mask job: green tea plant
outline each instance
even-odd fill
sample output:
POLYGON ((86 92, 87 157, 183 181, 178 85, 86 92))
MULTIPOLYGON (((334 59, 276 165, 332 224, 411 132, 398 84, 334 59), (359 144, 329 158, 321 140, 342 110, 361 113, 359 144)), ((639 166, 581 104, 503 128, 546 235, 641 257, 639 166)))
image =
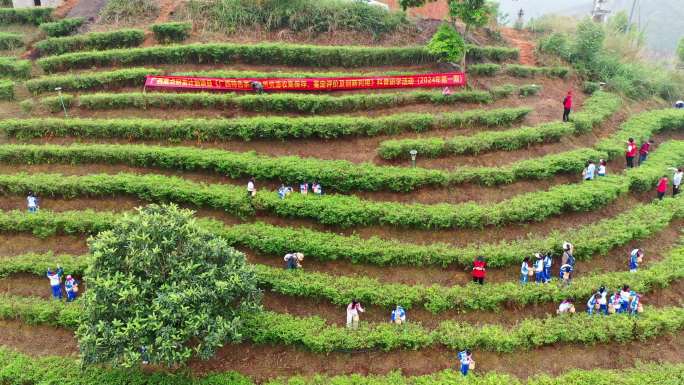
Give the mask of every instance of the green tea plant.
POLYGON ((5 32, 0 32, 0 50, 12 50, 23 46, 24 44, 22 37, 20 34, 5 32))
MULTIPOLYGON (((350 112, 409 105, 422 103, 439 104, 472 103, 491 103, 493 99, 489 93, 484 91, 463 91, 444 96, 441 92, 425 91, 349 95, 337 96, 310 94, 288 94, 282 93, 262 95, 250 95, 199 93, 102 93, 79 95, 77 102, 78 107, 91 110, 134 108, 238 108, 246 111, 267 112, 297 112, 314 114, 350 112)), ((50 108, 53 103, 47 103, 50 108)))
POLYGON ((59 37, 71 35, 77 31, 85 22, 85 18, 81 17, 75 17, 73 18, 66 18, 53 22, 49 22, 40 24, 39 27, 48 37, 59 37))
MULTIPOLYGON (((59 136, 72 136, 86 138, 119 138, 155 140, 191 140, 195 141, 240 139, 244 140, 267 139, 317 138, 328 139, 346 136, 366 136, 391 135, 409 131, 420 132, 440 128, 458 128, 468 125, 499 126, 511 124, 524 118, 532 109, 522 107, 487 110, 472 110, 442 114, 410 113, 391 115, 375 118, 330 116, 293 118, 283 117, 262 117, 231 119, 197 119, 171 120, 149 119, 45 119, 5 120, 0 123, 0 128, 5 134, 19 138, 32 138, 46 135, 59 136)), ((141 76, 135 73, 130 76, 141 76)))
MULTIPOLYGON (((387 47, 323 46, 298 45, 267 43, 248 45, 226 43, 213 43, 125 49, 72 53, 39 59, 37 63, 44 71, 49 73, 96 66, 174 64, 228 64, 232 63, 259 64, 322 67, 359 67, 393 65, 411 65, 432 63, 437 60, 422 47, 411 47, 391 48, 387 47)), ((470 55, 478 55, 472 59, 489 58, 493 60, 517 57, 519 50, 511 48, 489 47, 481 47, 469 50, 470 55)))
POLYGON ((30 92, 34 94, 38 94, 48 92, 54 92, 55 87, 61 87, 65 91, 77 91, 95 89, 114 89, 122 87, 138 86, 144 83, 146 75, 160 75, 164 72, 156 69, 140 68, 135 68, 131 69, 123 69, 119 70, 87 73, 71 75, 58 75, 39 77, 25 81, 25 85, 30 92))
POLYGON ((12 78, 21 78, 19 79, 28 78, 31 76, 31 61, 27 60, 22 60, 12 57, 0 57, 0 76, 12 78))
MULTIPOLYGON (((666 383, 683 379, 684 364, 649 364, 622 371, 597 369, 588 371, 575 369, 553 378, 546 375, 532 376, 524 382, 513 376, 493 372, 479 373, 470 373, 467 377, 463 377, 460 372, 450 369, 426 375, 414 377, 403 376, 400 372, 393 372, 386 375, 362 377, 358 375, 327 377, 292 377, 288 379, 273 379, 268 381, 267 385, 319 385, 325 383, 340 385, 356 385, 360 383, 371 385, 416 385, 420 384, 447 385, 459 384, 468 385, 554 385, 587 384, 599 378, 607 384, 632 385, 640 385, 648 383, 666 383)), ((206 376, 189 378, 181 374, 172 374, 161 372, 149 373, 137 368, 118 369, 109 367, 91 366, 82 371, 79 360, 66 357, 35 357, 23 354, 6 347, 0 347, 0 380, 9 385, 19 385, 64 382, 64 379, 77 378, 81 385, 101 385, 103 377, 112 383, 136 383, 154 385, 213 385, 220 384, 243 385, 255 385, 253 381, 233 371, 210 374, 206 376)))
POLYGON ((167 23, 154 24, 151 28, 154 34, 156 41, 163 44, 166 43, 175 43, 184 41, 188 38, 192 29, 192 23, 174 22, 167 23))
POLYGON ((34 8, 0 8, 0 25, 15 24, 21 24, 38 25, 45 22, 51 21, 51 15, 54 8, 40 7, 36 7, 34 8))
POLYGON ((503 131, 482 132, 469 136, 456 136, 448 139, 436 138, 389 140, 381 142, 378 148, 378 155, 385 159, 407 158, 410 150, 417 150, 422 157, 435 158, 455 154, 477 154, 483 152, 500 150, 509 151, 523 148, 531 144, 557 141, 566 136, 586 133, 618 110, 622 103, 621 98, 611 93, 598 92, 587 100, 582 111, 574 115, 571 123, 564 123, 558 122, 541 124, 535 127, 526 127, 503 131))
MULTIPOLYGON (((525 319, 508 328, 500 325, 486 325, 476 326, 444 320, 436 329, 430 330, 423 327, 418 323, 409 323, 399 327, 390 323, 374 324, 362 324, 359 329, 353 330, 337 326, 329 326, 321 317, 299 317, 267 311, 252 313, 243 313, 241 318, 244 322, 239 329, 245 338, 256 344, 271 344, 294 345, 318 353, 324 353, 336 351, 418 349, 439 345, 455 350, 465 347, 500 352, 510 352, 559 343, 594 343, 625 342, 637 339, 642 340, 677 332, 684 328, 684 310, 680 307, 667 307, 651 310, 635 318, 624 314, 607 317, 591 317, 584 314, 566 315, 541 319, 525 319)), ((78 307, 58 301, 48 301, 35 298, 6 295, 0 297, 0 319, 19 319, 31 324, 45 324, 73 328, 79 327, 83 319, 78 307)))
POLYGON ((36 43, 35 47, 42 56, 64 54, 70 52, 82 51, 105 50, 109 49, 140 46, 144 39, 144 31, 136 29, 127 29, 108 32, 94 32, 72 36, 56 37, 51 37, 36 43))

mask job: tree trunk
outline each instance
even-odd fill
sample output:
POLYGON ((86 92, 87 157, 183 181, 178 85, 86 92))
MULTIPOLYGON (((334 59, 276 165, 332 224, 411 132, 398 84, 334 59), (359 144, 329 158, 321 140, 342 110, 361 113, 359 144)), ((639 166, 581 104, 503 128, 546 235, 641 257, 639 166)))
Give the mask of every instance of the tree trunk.
POLYGON ((469 24, 465 24, 464 34, 463 38, 465 45, 464 50, 464 54, 462 59, 461 66, 463 72, 466 72, 466 60, 468 49, 468 44, 467 40, 470 27, 470 25, 469 24))

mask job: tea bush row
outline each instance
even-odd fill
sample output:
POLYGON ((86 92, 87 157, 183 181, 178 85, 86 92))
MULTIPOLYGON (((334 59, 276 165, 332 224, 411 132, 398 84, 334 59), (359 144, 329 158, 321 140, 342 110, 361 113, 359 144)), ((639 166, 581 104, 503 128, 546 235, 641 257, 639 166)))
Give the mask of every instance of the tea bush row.
MULTIPOLYGON (((269 380, 265 385, 319 385, 324 384, 347 385, 419 385, 423 384, 442 385, 547 385, 595 384, 598 378, 603 384, 632 385, 678 383, 684 382, 684 364, 657 364, 641 365, 624 371, 596 369, 590 371, 574 369, 558 377, 551 378, 546 375, 533 376, 523 381, 509 375, 492 372, 482 373, 470 373, 465 377, 455 370, 451 369, 415 377, 403 376, 399 371, 380 376, 363 377, 358 375, 329 377, 318 376, 312 377, 295 377, 269 380)), ((0 381, 7 385, 36 385, 43 384, 86 385, 116 384, 178 385, 255 385, 251 380, 236 372, 215 373, 201 377, 186 377, 182 374, 174 374, 162 372, 149 373, 140 369, 134 368, 119 369, 99 366, 90 366, 83 369, 77 359, 62 357, 32 357, 0 346, 0 381)))
MULTIPOLYGON (((684 326, 684 307, 666 307, 657 309, 651 309, 638 317, 631 317, 625 314, 608 317, 591 317, 585 314, 564 315, 542 319, 525 319, 510 327, 498 325, 484 325, 478 326, 452 321, 443 321, 433 330, 424 328, 418 323, 409 323, 399 326, 390 323, 374 324, 362 323, 358 330, 326 324, 325 320, 317 316, 299 317, 267 311, 242 314, 241 334, 248 340, 257 344, 295 345, 314 352, 323 353, 339 351, 377 350, 390 351, 400 349, 416 350, 437 345, 442 345, 453 350, 472 349, 505 352, 531 349, 543 346, 564 343, 590 344, 615 342, 622 343, 635 340, 644 340, 680 331, 684 326)), ((0 297, 0 318, 21 320, 29 324, 44 324, 74 329, 79 326, 81 314, 78 303, 71 303, 5 295, 0 297)))
POLYGON ((144 39, 144 31, 137 29, 123 29, 109 32, 94 32, 72 36, 53 37, 37 42, 34 46, 42 56, 64 54, 69 52, 82 51, 105 50, 117 48, 134 47, 141 45, 144 39))
POLYGON ((292 118, 286 117, 261 117, 230 119, 195 119, 173 120, 151 119, 97 119, 75 118, 69 120, 52 118, 42 119, 11 119, 0 121, 0 129, 7 135, 23 139, 50 136, 62 137, 69 136, 84 138, 117 138, 178 141, 185 140, 199 141, 232 140, 314 138, 328 139, 346 136, 362 136, 391 135, 409 131, 418 132, 441 128, 459 128, 472 125, 493 126, 503 126, 511 124, 524 118, 532 110, 528 108, 505 108, 489 110, 472 110, 442 114, 412 113, 397 114, 374 118, 341 116, 292 118))
POLYGON ((605 120, 619 109, 622 103, 620 96, 608 93, 599 92, 585 101, 584 110, 574 115, 571 123, 554 122, 541 124, 534 127, 525 127, 514 130, 482 132, 469 136, 456 136, 448 139, 438 138, 389 140, 381 142, 378 148, 378 155, 384 159, 404 159, 408 157, 411 150, 416 150, 421 157, 434 158, 450 155, 473 154, 491 151, 511 151, 523 148, 534 144, 557 141, 566 136, 586 133, 605 120))
POLYGON ((17 24, 22 24, 37 25, 51 20, 51 14, 54 8, 35 7, 37 8, 0 8, 0 25, 17 24))
MULTIPOLYGON (((36 62, 47 73, 94 67, 124 65, 183 64, 231 64, 236 63, 320 67, 352 67, 413 65, 435 63, 436 59, 430 55, 424 47, 371 47, 349 46, 320 46, 273 43, 251 44, 212 43, 200 44, 178 45, 72 53, 42 58, 36 62)), ((474 47, 468 51, 470 59, 474 61, 489 60, 500 61, 518 58, 518 50, 514 48, 496 47, 474 47)))
MULTIPOLYGON (((472 284, 450 287, 435 285, 430 286, 383 283, 374 278, 354 276, 342 276, 299 270, 294 271, 262 265, 254 265, 261 288, 285 295, 327 300, 336 305, 345 306, 354 298, 365 304, 375 305, 390 309, 399 304, 408 310, 422 304, 428 310, 435 313, 451 309, 462 311, 475 310, 496 311, 504 304, 526 305, 561 301, 571 297, 581 303, 595 293, 598 287, 618 288, 627 283, 634 290, 642 294, 657 288, 663 288, 684 277, 684 248, 680 247, 673 250, 662 260, 654 263, 636 273, 625 271, 584 276, 574 279, 571 286, 564 288, 556 284, 544 285, 520 285, 517 281, 491 284, 484 286, 472 284)), ((22 273, 30 273, 41 277, 48 268, 60 265, 73 275, 83 275, 90 262, 90 256, 55 255, 48 253, 20 255, 6 258, 0 268, 0 276, 22 273)))
POLYGON ((664 166, 675 166, 684 161, 684 142, 671 141, 653 153, 651 161, 620 176, 608 176, 580 183, 554 186, 548 190, 527 193, 496 203, 479 205, 474 203, 425 205, 364 200, 357 197, 333 194, 320 196, 295 194, 281 200, 276 193, 262 190, 250 203, 242 188, 230 185, 208 185, 191 182, 181 178, 149 174, 144 175, 126 174, 109 175, 65 176, 54 174, 17 174, 0 176, 0 186, 4 187, 6 192, 19 193, 34 191, 42 194, 68 196, 91 195, 95 196, 125 194, 134 195, 143 200, 172 201, 222 209, 234 215, 241 216, 253 214, 253 210, 265 211, 284 217, 309 218, 324 224, 346 227, 361 225, 386 225, 423 228, 477 228, 490 225, 538 221, 569 211, 592 211, 613 201, 631 189, 645 191, 651 189, 662 175, 664 166))
MULTIPOLYGON (((575 245, 575 257, 579 260, 589 260, 595 255, 604 255, 614 248, 633 241, 647 238, 664 229, 677 219, 684 217, 684 198, 668 198, 662 201, 634 206, 631 210, 586 226, 561 232, 557 230, 542 238, 530 235, 523 239, 486 244, 470 245, 458 248, 444 243, 421 245, 373 237, 366 239, 353 235, 348 236, 302 228, 269 225, 261 222, 242 224, 227 227, 224 223, 217 220, 203 218, 198 220, 207 231, 227 239, 234 247, 244 247, 265 255, 281 256, 294 250, 302 252, 309 258, 325 262, 338 260, 375 265, 441 266, 445 267, 449 265, 471 266, 475 257, 481 255, 487 258, 488 266, 494 268, 518 265, 522 257, 539 252, 548 252, 558 257, 562 252, 561 244, 567 240, 575 245)), ((0 212, 0 230, 14 232, 29 232, 37 236, 44 237, 56 234, 95 234, 110 227, 118 214, 110 212, 79 211, 57 212, 42 210, 34 215, 18 211, 0 212)))
POLYGON ((14 33, 4 32, 0 32, 0 50, 12 50, 23 46, 24 44, 23 40, 22 35, 14 33))
POLYGON ((146 75, 160 75, 163 71, 145 68, 133 68, 97 73, 88 73, 69 75, 65 74, 42 77, 25 81, 25 85, 31 93, 36 94, 47 92, 54 92, 56 87, 61 87, 63 91, 76 91, 92 89, 114 89, 122 87, 127 87, 136 86, 144 83, 146 75))
POLYGON ((29 78, 31 75, 31 67, 32 69, 31 61, 27 60, 23 60, 13 57, 0 57, 0 77, 19 78, 29 78))
POLYGON ((85 18, 81 17, 76 17, 72 18, 65 18, 54 22, 40 23, 39 28, 49 37, 61 37, 70 35, 76 32, 85 22, 85 18))
MULTIPOLYGON (((309 94, 291 94, 283 93, 260 95, 254 95, 199 93, 143 93, 139 92, 125 93, 101 93, 81 95, 76 99, 74 106, 90 110, 102 110, 132 108, 143 109, 153 108, 174 109, 178 108, 189 109, 205 108, 216 109, 236 108, 247 111, 262 112, 296 112, 313 114, 353 112, 425 103, 434 104, 475 103, 487 104, 493 102, 492 96, 487 91, 463 91, 444 96, 441 92, 423 91, 412 91, 401 93, 360 94, 337 96, 309 94)), ((52 111, 61 109, 58 98, 50 97, 40 101, 52 111)))

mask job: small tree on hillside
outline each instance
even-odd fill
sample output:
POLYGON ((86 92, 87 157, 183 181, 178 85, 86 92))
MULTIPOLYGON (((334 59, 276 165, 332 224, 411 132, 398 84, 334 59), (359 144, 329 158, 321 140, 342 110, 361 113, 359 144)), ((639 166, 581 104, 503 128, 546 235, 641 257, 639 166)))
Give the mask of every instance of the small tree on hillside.
POLYGON ((684 37, 680 39, 677 50, 677 55, 680 61, 680 62, 684 64, 684 37))
MULTIPOLYGON (((461 20, 465 25, 465 30, 463 34, 463 41, 467 40, 468 33, 471 27, 481 27, 486 25, 495 12, 495 5, 488 1, 484 0, 448 0, 449 10, 449 14, 455 27, 456 20, 461 20)), ((408 8, 424 6, 427 2, 433 2, 437 0, 400 0, 400 4, 405 11, 408 8)), ((464 45, 464 54, 461 63, 465 70, 465 55, 467 52, 467 46, 464 45)))
POLYGON ((194 356, 205 359, 211 357, 217 348, 228 342, 239 341, 241 323, 239 314, 259 309, 260 294, 253 270, 247 266, 244 255, 229 247, 226 240, 211 235, 197 225, 191 211, 178 208, 174 205, 151 205, 141 209, 134 215, 124 215, 112 228, 89 240, 90 251, 95 259, 84 277, 89 287, 85 297, 85 317, 77 332, 83 361, 87 363, 112 363, 116 365, 131 366, 145 359, 154 364, 164 364, 170 366, 184 362, 194 356))
POLYGON ((439 58, 440 62, 446 62, 457 63, 461 61, 465 55, 465 44, 462 38, 452 26, 446 23, 443 23, 431 39, 427 46, 427 50, 433 55, 439 58))

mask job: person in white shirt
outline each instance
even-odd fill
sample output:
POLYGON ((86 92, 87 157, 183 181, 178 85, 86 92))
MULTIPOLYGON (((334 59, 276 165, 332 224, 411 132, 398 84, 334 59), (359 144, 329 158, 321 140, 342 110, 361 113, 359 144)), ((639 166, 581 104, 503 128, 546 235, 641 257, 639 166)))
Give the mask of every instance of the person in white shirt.
POLYGON ((678 168, 669 168, 669 170, 675 171, 673 178, 673 196, 676 196, 680 191, 682 180, 684 176, 684 172, 682 168, 678 168))
POLYGON ((37 212, 38 208, 38 199, 34 194, 33 192, 29 192, 27 198, 27 206, 29 213, 33 213, 37 212))
POLYGON ((608 309, 607 302, 608 304, 607 297, 608 293, 604 286, 600 287, 597 293, 600 297, 598 302, 599 304, 599 313, 603 313, 604 315, 608 315, 608 309))
POLYGON ((596 167, 593 161, 590 160, 587 165, 583 173, 584 180, 593 180, 594 178, 596 167))
POLYGON ((605 160, 604 159, 600 159, 598 169, 597 175, 600 177, 606 176, 607 172, 607 164, 605 160))
POLYGON ((347 312, 346 327, 355 329, 358 328, 359 322, 359 313, 363 313, 365 310, 362 308, 360 303, 355 299, 347 306, 347 312))
POLYGON ((572 299, 569 298, 565 300, 559 305, 558 311, 557 309, 557 314, 571 313, 575 313, 575 308, 572 299))
POLYGON ((253 177, 250 177, 247 184, 247 190, 248 196, 250 199, 254 197, 256 193, 256 191, 255 182, 253 177))

